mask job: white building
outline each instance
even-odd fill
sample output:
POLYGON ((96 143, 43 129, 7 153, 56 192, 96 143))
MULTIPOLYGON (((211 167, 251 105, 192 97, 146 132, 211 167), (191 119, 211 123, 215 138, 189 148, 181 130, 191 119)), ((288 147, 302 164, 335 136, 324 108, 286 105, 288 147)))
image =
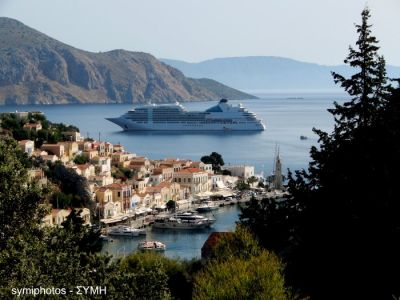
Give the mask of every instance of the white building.
POLYGON ((232 176, 236 176, 240 177, 244 179, 247 179, 253 176, 254 176, 254 166, 242 165, 238 165, 234 166, 224 166, 223 169, 226 170, 230 171, 232 176))

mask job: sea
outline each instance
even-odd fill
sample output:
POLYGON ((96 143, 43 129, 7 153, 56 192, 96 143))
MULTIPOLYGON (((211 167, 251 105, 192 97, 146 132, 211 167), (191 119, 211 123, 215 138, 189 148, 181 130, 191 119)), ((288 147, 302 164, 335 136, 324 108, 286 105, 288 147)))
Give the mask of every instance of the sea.
MULTIPOLYGON (((38 110, 44 112, 48 119, 53 122, 60 122, 77 126, 85 137, 123 144, 126 150, 151 159, 174 158, 198 160, 203 156, 215 151, 221 154, 226 165, 254 165, 257 174, 266 176, 270 175, 273 169, 274 159, 278 151, 283 165, 283 170, 295 170, 307 167, 310 160, 309 152, 312 145, 318 146, 318 138, 311 129, 316 128, 329 132, 333 130, 334 119, 327 109, 333 107, 333 102, 342 103, 349 99, 346 94, 338 92, 321 92, 315 91, 303 92, 277 92, 257 91, 254 95, 260 99, 243 100, 239 101, 235 100, 229 101, 235 105, 242 103, 244 107, 261 118, 266 126, 266 131, 260 132, 125 132, 118 126, 106 120, 107 117, 118 117, 133 107, 132 104, 96 104, 0 106, 0 112, 25 111, 38 110), (303 135, 308 139, 299 139, 303 135)), ((212 229, 200 232, 156 232, 150 231, 147 239, 152 238, 165 242, 168 248, 165 255, 187 259, 199 257, 201 247, 211 231, 216 230, 233 230, 239 214, 239 208, 234 207, 220 209, 216 217, 217 221, 212 229)), ((119 255, 124 255, 137 248, 137 240, 116 239, 116 242, 105 244, 105 251, 119 255)), ((182 103, 188 110, 201 111, 213 106, 216 102, 207 101, 199 102, 182 103)))

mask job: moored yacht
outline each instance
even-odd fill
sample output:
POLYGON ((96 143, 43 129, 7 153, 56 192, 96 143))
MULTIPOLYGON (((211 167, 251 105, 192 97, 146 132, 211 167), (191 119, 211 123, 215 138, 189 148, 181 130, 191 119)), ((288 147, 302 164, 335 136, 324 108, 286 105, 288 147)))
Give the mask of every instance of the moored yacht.
POLYGON ((215 221, 215 219, 205 217, 190 213, 180 213, 182 214, 177 214, 173 216, 161 216, 155 219, 153 224, 153 228, 166 229, 202 229, 211 226, 215 221))
POLYGON ((146 233, 145 229, 138 229, 131 227, 123 225, 119 225, 119 226, 110 227, 107 232, 109 234, 107 235, 115 236, 119 236, 136 237, 140 235, 138 234, 146 234, 146 233))
POLYGON ((196 210, 200 213, 210 212, 216 210, 218 210, 219 206, 214 203, 216 202, 210 201, 204 201, 196 210))

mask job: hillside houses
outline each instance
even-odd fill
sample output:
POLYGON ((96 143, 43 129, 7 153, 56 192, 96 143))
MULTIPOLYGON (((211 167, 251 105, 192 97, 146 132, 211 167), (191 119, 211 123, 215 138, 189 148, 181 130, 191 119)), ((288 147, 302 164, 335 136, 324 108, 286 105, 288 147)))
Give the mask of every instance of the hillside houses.
MULTIPOLYGON (((169 158, 154 160, 125 151, 122 145, 101 141, 85 140, 77 131, 64 131, 62 135, 64 140, 53 144, 45 142, 39 148, 35 148, 35 140, 22 140, 18 142, 20 148, 30 156, 40 158, 47 163, 60 163, 86 180, 88 193, 96 204, 92 214, 98 215, 104 220, 110 223, 114 220, 120 219, 151 211, 156 208, 165 207, 168 201, 189 202, 198 198, 202 195, 227 188, 222 174, 214 174, 211 164, 204 164, 203 162, 177 158, 169 158)), ((44 224, 51 226, 60 226, 72 210, 72 208, 60 209, 54 209, 43 220, 44 224)), ((29 171, 29 180, 35 180, 44 187, 48 182, 43 169, 37 168, 29 171)), ((25 130, 38 130, 40 123, 24 125, 25 130)), ((90 213, 86 207, 83 212, 88 223, 89 221, 90 213)))

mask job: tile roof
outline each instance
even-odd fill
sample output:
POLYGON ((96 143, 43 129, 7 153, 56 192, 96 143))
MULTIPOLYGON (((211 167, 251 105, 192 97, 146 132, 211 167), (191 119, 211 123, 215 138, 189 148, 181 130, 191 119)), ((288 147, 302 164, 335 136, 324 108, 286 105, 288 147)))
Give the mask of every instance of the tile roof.
POLYGON ((201 173, 206 173, 206 172, 198 168, 185 168, 187 169, 183 169, 177 172, 174 173, 176 174, 184 174, 201 173))

